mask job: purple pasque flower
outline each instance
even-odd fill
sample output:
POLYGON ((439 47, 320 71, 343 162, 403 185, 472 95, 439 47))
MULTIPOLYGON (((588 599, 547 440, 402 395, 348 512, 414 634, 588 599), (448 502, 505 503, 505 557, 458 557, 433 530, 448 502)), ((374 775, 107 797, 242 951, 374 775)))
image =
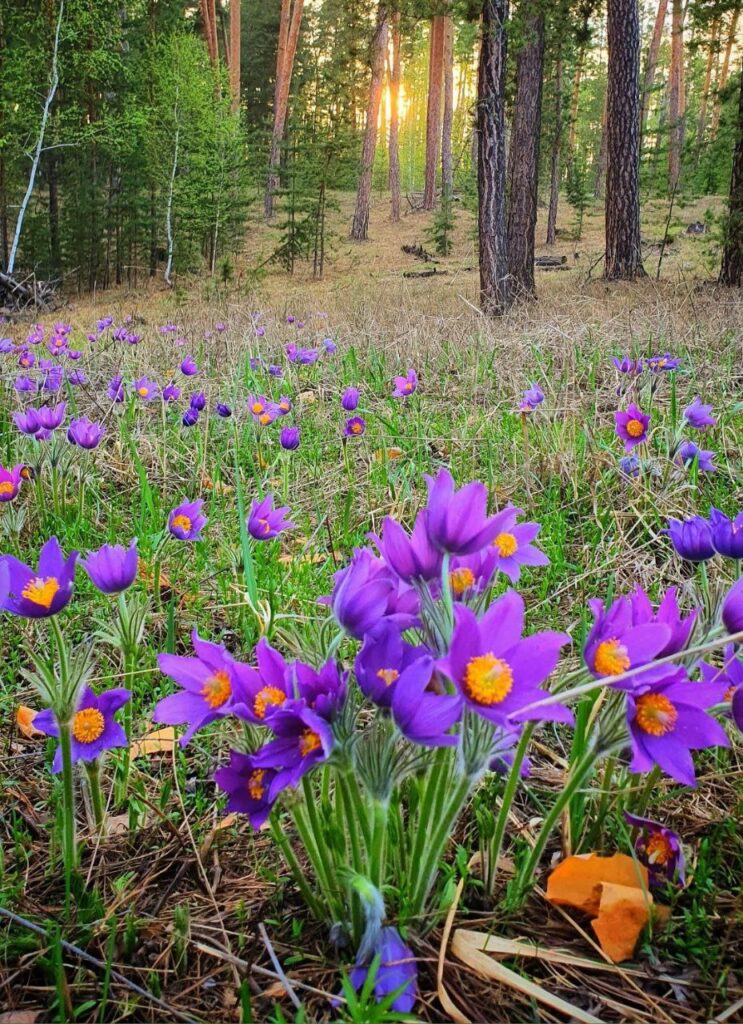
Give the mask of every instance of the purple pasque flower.
POLYGON ((198 366, 192 356, 188 355, 183 360, 180 365, 180 371, 185 376, 192 376, 198 374, 199 370, 198 366))
POLYGON ((14 499, 17 495, 21 487, 23 464, 18 464, 7 470, 0 464, 0 502, 8 502, 14 499))
POLYGON ((737 560, 743 559, 743 512, 741 512, 732 520, 717 508, 713 507, 710 510, 709 521, 711 529, 713 546, 719 555, 737 560))
POLYGON ((256 829, 260 828, 269 816, 275 801, 268 798, 269 789, 276 773, 273 769, 256 767, 253 755, 246 754, 231 750, 229 763, 215 771, 214 780, 219 787, 228 794, 227 810, 247 815, 252 827, 256 829))
POLYGON ((134 381, 133 386, 135 395, 143 401, 148 402, 155 400, 159 397, 159 390, 156 383, 143 376, 134 381))
MULTIPOLYGON (((647 597, 643 602, 639 588, 632 597, 620 596, 607 608, 601 599, 591 599, 588 603, 594 618, 594 622, 587 638, 583 653, 586 665, 593 676, 611 682, 613 678, 648 664, 671 644, 674 633, 671 625, 664 621, 659 621, 660 610, 654 621, 643 620, 643 615, 652 616, 652 607, 647 597)), ((624 686, 632 688, 647 678, 644 673, 630 679, 624 686)), ((670 619, 674 618, 671 603, 663 612, 670 619)))
POLYGON ((71 421, 68 428, 67 435, 68 441, 72 444, 87 450, 91 450, 97 447, 100 443, 106 431, 105 427, 101 424, 96 423, 92 421, 87 417, 81 417, 71 421))
POLYGON ((704 450, 698 447, 694 442, 687 441, 680 444, 675 461, 684 468, 689 469, 696 458, 699 472, 715 472, 717 468, 712 461, 715 454, 712 450, 704 450))
POLYGON ((80 369, 76 369, 68 374, 67 378, 69 383, 73 386, 83 386, 88 383, 88 379, 84 371, 80 369))
POLYGON ((78 552, 73 550, 66 560, 57 539, 53 536, 45 543, 40 552, 37 571, 10 555, 5 555, 0 560, 7 567, 9 588, 2 607, 12 614, 27 618, 46 618, 58 613, 68 604, 72 596, 76 563, 78 552))
POLYGON ((643 370, 643 363, 642 359, 633 359, 628 356, 617 357, 615 355, 612 359, 613 364, 620 374, 636 376, 643 370))
POLYGON ((358 437, 364 434, 366 430, 366 422, 361 416, 357 416, 346 419, 343 433, 345 437, 358 437))
POLYGON ((291 412, 293 406, 291 400, 288 396, 281 395, 278 403, 276 403, 279 415, 284 416, 291 412))
POLYGON ((425 514, 422 510, 417 516, 410 537, 396 520, 391 517, 384 518, 381 538, 378 542, 379 551, 387 566, 401 579, 408 583, 418 579, 429 581, 440 578, 443 555, 431 542, 427 531, 425 514))
POLYGON ((380 929, 368 953, 350 972, 350 981, 356 991, 360 990, 366 982, 371 965, 378 956, 379 962, 374 981, 374 992, 377 1002, 381 1002, 394 993, 400 991, 389 1007, 395 1014, 409 1014, 415 1004, 417 996, 417 967, 412 951, 404 942, 396 928, 387 926, 380 929))
POLYGON ((690 426, 696 429, 701 430, 708 426, 712 427, 716 425, 717 421, 711 414, 712 408, 712 404, 704 404, 699 396, 695 396, 691 404, 683 410, 682 416, 690 426))
MULTIPOLYGON (((132 698, 131 691, 123 688, 112 688, 97 696, 89 686, 85 686, 79 702, 70 722, 72 763, 96 761, 105 751, 129 746, 124 729, 115 721, 114 714, 132 698)), ((59 724, 52 709, 48 708, 34 716, 34 726, 48 736, 60 737, 59 724)), ((55 774, 62 772, 62 754, 60 745, 55 752, 52 768, 55 774)))
POLYGON ((26 435, 31 436, 36 435, 41 428, 37 410, 30 408, 24 412, 17 412, 13 413, 13 421, 20 432, 26 435))
MULTIPOLYGON (((399 679, 408 668, 430 654, 425 646, 414 646, 403 640, 400 630, 392 624, 384 622, 374 632, 365 636, 363 644, 355 660, 354 670, 359 687, 365 696, 381 707, 389 707, 399 679)), ((432 663, 428 668, 427 685, 430 680, 433 669, 432 663)))
POLYGON ((268 368, 268 372, 270 376, 278 379, 283 378, 284 372, 282 366, 277 364, 269 364, 268 368))
POLYGON ((734 720, 739 730, 743 731, 743 662, 736 655, 736 644, 727 644, 724 650, 722 667, 718 667, 703 663, 699 664, 700 673, 703 680, 708 683, 723 683, 725 688, 724 699, 731 702, 731 712, 734 720))
POLYGON ((348 634, 358 639, 378 628, 384 618, 404 629, 414 624, 418 607, 418 598, 413 588, 405 588, 381 559, 376 557, 368 548, 355 549, 350 563, 334 575, 334 586, 331 596, 322 603, 330 603, 335 618, 348 634))
POLYGON ((417 372, 410 367, 407 372, 406 376, 394 376, 394 389, 392 393, 392 397, 399 398, 406 398, 413 394, 417 389, 418 381, 417 372))
POLYGON ((527 706, 548 695, 540 687, 557 665, 561 647, 571 640, 566 634, 547 631, 521 639, 524 625, 524 601, 515 591, 510 590, 493 602, 479 622, 472 610, 460 603, 455 609, 455 624, 448 654, 438 662, 438 667, 454 684, 463 701, 481 716, 497 725, 508 728, 512 723, 530 719, 549 720, 572 723, 574 717, 567 707, 555 704, 529 710, 527 706))
POLYGON ((522 509, 512 506, 508 506, 494 516, 492 522, 497 525, 497 532, 491 543, 498 555, 497 569, 505 574, 513 584, 519 580, 522 566, 544 566, 550 563, 549 558, 531 543, 541 531, 541 524, 530 522, 518 524, 516 519, 524 513, 522 509))
POLYGON ((334 339, 328 337, 324 339, 322 343, 324 351, 331 356, 337 352, 337 344, 332 340, 334 339))
POLYGON ((485 549, 470 555, 452 556, 449 565, 449 587, 454 600, 465 600, 473 595, 481 593, 488 587, 497 572, 499 561, 499 555, 497 549, 491 544, 485 549))
POLYGON ((30 369, 36 364, 36 357, 34 353, 24 350, 21 354, 18 360, 18 366, 23 369, 30 369))
POLYGON ((430 654, 426 653, 402 670, 399 677, 395 682, 391 698, 391 709, 394 721, 401 733, 410 741, 425 747, 456 746, 459 737, 448 730, 461 719, 462 701, 458 695, 442 693, 440 687, 432 686, 436 665, 430 654))
POLYGON ((16 378, 14 385, 15 390, 20 393, 34 393, 38 391, 38 386, 36 382, 25 375, 21 375, 16 378))
POLYGON ((232 411, 229 405, 222 403, 218 403, 216 407, 216 411, 218 415, 222 418, 230 418, 232 415, 232 411))
POLYGON ((284 788, 296 786, 303 776, 317 764, 328 759, 333 749, 334 742, 331 727, 325 719, 307 706, 303 700, 291 700, 272 714, 270 721, 270 727, 276 737, 260 748, 254 756, 254 766, 275 769, 276 773, 268 788, 268 798, 273 801, 284 788))
POLYGON ((295 523, 285 518, 289 510, 288 506, 274 508, 274 495, 270 493, 260 500, 254 499, 251 506, 251 510, 247 520, 247 530, 254 539, 262 541, 272 540, 284 531, 295 527, 295 523))
POLYGON ((302 365, 312 365, 317 361, 320 355, 320 350, 311 348, 299 348, 293 343, 289 343, 286 347, 285 351, 290 362, 302 365))
POLYGON ((615 434, 624 441, 625 452, 629 452, 636 446, 647 440, 650 416, 643 413, 635 404, 631 402, 626 411, 621 410, 615 411, 615 434))
POLYGON ((44 430, 53 431, 59 427, 64 420, 66 412, 66 402, 59 402, 55 406, 45 405, 37 410, 40 428, 44 430))
POLYGON ((677 554, 685 560, 696 562, 706 561, 715 554, 710 523, 701 516, 695 515, 683 521, 671 517, 668 521, 668 528, 662 532, 668 535, 677 554))
POLYGON ((180 741, 182 746, 186 745, 197 730, 220 718, 235 712, 236 705, 243 700, 235 661, 223 646, 201 639, 195 629, 191 634, 195 657, 166 654, 158 655, 158 665, 161 672, 172 679, 182 688, 180 692, 164 697, 157 703, 153 715, 153 721, 160 724, 171 725, 189 724, 180 741))
POLYGON ((262 415, 268 411, 270 403, 266 395, 262 395, 250 394, 247 401, 248 410, 256 420, 262 415))
POLYGON ((182 392, 180 387, 173 383, 170 383, 163 388, 162 395, 162 399, 167 403, 176 402, 180 397, 182 392))
POLYGON ((188 428, 198 424, 200 413, 198 409, 191 406, 183 413, 181 420, 183 426, 188 428))
POLYGON ((639 861, 647 867, 649 884, 654 888, 665 886, 669 882, 676 882, 682 887, 685 883, 685 859, 678 834, 672 830, 653 820, 635 815, 625 810, 623 819, 638 832, 635 842, 635 851, 639 861))
POLYGON ((531 413, 543 402, 545 397, 544 392, 536 385, 534 384, 528 389, 523 392, 521 403, 519 407, 519 411, 525 413, 531 413))
POLYGON ((730 746, 723 727, 704 710, 723 701, 726 687, 721 683, 691 682, 683 669, 672 669, 665 679, 655 682, 641 692, 627 692, 627 719, 633 756, 630 768, 631 772, 646 773, 656 765, 681 784, 696 786, 694 766, 690 751, 715 746, 730 746))
POLYGON ((664 624, 670 629, 670 635, 667 642, 654 657, 663 658, 682 651, 687 647, 691 634, 699 614, 699 609, 693 609, 687 617, 682 617, 678 604, 676 586, 667 589, 656 611, 655 612, 646 592, 638 585, 630 596, 633 626, 647 624, 664 624))
POLYGON ((66 359, 73 361, 77 361, 82 358, 82 351, 69 349, 66 353, 66 359))
POLYGON ((189 400, 189 407, 199 412, 203 411, 205 408, 207 403, 205 394, 202 392, 197 392, 192 394, 189 400))
POLYGON ((111 381, 107 389, 107 395, 112 402, 123 403, 125 399, 125 391, 122 377, 118 375, 111 379, 111 381))
POLYGON ((340 670, 338 664, 330 658, 318 669, 297 659, 291 668, 297 693, 306 706, 329 722, 334 721, 345 705, 347 694, 349 672, 340 670))
POLYGON ((300 430, 296 427, 283 427, 280 433, 280 444, 283 449, 290 451, 296 450, 300 444, 300 430))
POLYGON ((46 371, 41 387, 42 390, 52 393, 57 393, 61 388, 64 377, 64 370, 60 367, 56 366, 46 371))
POLYGON ((360 392, 358 388, 348 386, 341 397, 341 407, 346 411, 351 412, 355 411, 358 406, 360 398, 360 392))
POLYGON ((487 492, 484 484, 478 481, 470 482, 457 491, 451 473, 446 469, 441 469, 436 478, 425 476, 428 488, 428 503, 425 510, 426 529, 432 545, 441 551, 453 554, 470 554, 483 549, 494 540, 500 528, 501 520, 497 517, 487 518, 487 492))
POLYGON ((729 590, 723 602, 722 609, 722 621, 728 633, 732 635, 743 632, 743 576, 729 590))
POLYGON ((103 594, 118 594, 128 589, 136 579, 138 568, 137 540, 133 539, 128 549, 120 545, 104 545, 97 550, 88 554, 80 563, 94 585, 103 594))
POLYGON ((618 461, 620 472, 627 477, 638 477, 640 473, 640 461, 636 454, 632 454, 621 457, 618 461))
POLYGON ((208 521, 207 517, 200 513, 204 503, 203 499, 198 499, 192 502, 184 502, 169 512, 168 523, 168 529, 171 535, 181 541, 192 541, 198 539, 204 527, 208 521))
POLYGON ((664 353, 666 354, 653 356, 646 359, 646 364, 653 373, 662 372, 667 372, 676 369, 681 363, 683 359, 674 357, 669 353, 664 353))

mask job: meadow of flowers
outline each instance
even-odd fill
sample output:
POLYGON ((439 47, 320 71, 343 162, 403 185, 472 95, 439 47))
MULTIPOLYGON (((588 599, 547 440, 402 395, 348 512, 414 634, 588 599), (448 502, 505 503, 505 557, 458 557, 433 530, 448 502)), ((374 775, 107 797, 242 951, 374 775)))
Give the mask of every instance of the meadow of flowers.
MULTIPOLYGON (((450 963, 436 981, 436 956, 452 921, 562 947, 566 935, 534 922, 563 905, 573 951, 604 964, 636 959, 654 996, 664 1007, 681 985, 683 1020, 706 1011, 741 903, 730 906, 721 932, 715 896, 727 868, 740 878, 741 850, 735 843, 743 704, 743 522, 738 441, 740 410, 728 394, 700 393, 691 356, 650 343, 589 358, 582 387, 594 395, 591 417, 569 417, 561 404, 559 374, 539 365, 504 394, 486 352, 466 364, 450 351, 410 366, 335 332, 328 317, 259 314, 206 327, 106 315, 89 324, 4 324, 0 329, 0 644, 4 709, 14 733, 3 762, 4 962, 40 1003, 81 1020, 268 1019, 458 1019, 441 992, 458 991, 461 1015, 471 999, 450 963), (577 854, 601 866, 623 854, 645 914, 620 954, 604 934, 626 928, 623 915, 587 923, 585 903, 554 896, 558 867, 577 854), (726 779, 727 812, 694 825, 695 807, 715 804, 726 779), (196 886, 213 928, 200 937, 188 893, 196 886), (93 957, 93 981, 69 965, 81 949, 93 957), (217 981, 233 993, 216 1011, 208 996, 217 981)), ((581 1020, 629 1020, 620 1008, 573 989, 570 1002, 581 1020)), ((8 1006, 27 1005, 16 987, 8 1006)), ((542 974, 542 993, 560 985, 542 974)))

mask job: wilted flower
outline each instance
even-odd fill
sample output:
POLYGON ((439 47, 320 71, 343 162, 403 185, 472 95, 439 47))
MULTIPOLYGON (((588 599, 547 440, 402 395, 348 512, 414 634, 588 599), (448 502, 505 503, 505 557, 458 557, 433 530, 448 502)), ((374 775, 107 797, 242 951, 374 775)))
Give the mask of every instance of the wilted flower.
POLYGON ((717 420, 711 416, 712 405, 702 403, 700 396, 696 396, 693 401, 683 412, 683 417, 691 427, 701 430, 708 426, 716 426, 717 420))
POLYGON ((714 548, 720 555, 737 560, 743 559, 743 512, 740 512, 733 521, 717 508, 711 507, 709 519, 714 548))
POLYGON ((684 521, 669 518, 667 530, 663 531, 668 534, 675 550, 683 558, 689 561, 702 562, 714 556, 715 552, 712 540, 712 534, 709 522, 700 516, 694 516, 684 521))
POLYGON ((715 454, 713 451, 700 449, 695 443, 688 441, 682 443, 679 447, 676 459, 677 463, 685 468, 690 468, 696 458, 699 472, 713 472, 717 469, 712 460, 715 454))
POLYGON ((632 477, 638 477, 640 472, 640 461, 636 454, 631 454, 620 458, 618 463, 620 470, 625 476, 632 477))
POLYGON ((269 375, 275 378, 283 378, 284 373, 283 369, 280 365, 276 364, 269 364, 268 371, 269 375))
MULTIPOLYGON (((72 763, 96 761, 107 750, 126 747, 128 743, 124 729, 115 721, 114 714, 131 699, 131 691, 123 688, 114 688, 97 695, 89 686, 85 686, 79 703, 70 722, 72 763)), ((59 724, 51 708, 38 712, 33 721, 34 727, 49 736, 60 737, 59 724)), ((61 745, 56 751, 53 762, 54 774, 62 771, 61 745)))
POLYGON ((127 549, 120 545, 104 545, 96 551, 90 553, 80 563, 96 588, 104 594, 115 594, 127 590, 136 579, 138 564, 137 542, 135 538, 127 549))
POLYGON ((358 407, 360 396, 360 390, 354 387, 349 387, 344 392, 341 398, 341 406, 346 411, 352 412, 358 407))
POLYGON ((90 450, 96 448, 100 443, 106 431, 103 425, 93 422, 87 417, 82 417, 71 421, 67 433, 68 440, 73 444, 85 449, 90 450))
POLYGON ((29 618, 44 618, 54 615, 66 607, 72 596, 76 562, 79 553, 75 550, 65 559, 56 536, 45 543, 40 552, 38 570, 34 570, 11 555, 0 557, 0 563, 6 566, 8 574, 8 592, 3 605, 4 609, 14 615, 29 618))
POLYGON ((417 996, 417 969, 412 951, 403 941, 397 929, 393 927, 383 927, 379 932, 367 956, 350 971, 350 982, 358 992, 366 981, 371 963, 378 955, 379 965, 374 980, 374 989, 375 999, 379 1002, 401 989, 400 993, 392 1002, 390 1008, 392 1012, 399 1014, 409 1014, 415 1004, 417 996))
POLYGON ((0 502, 8 502, 14 499, 17 495, 20 489, 22 478, 23 465, 19 464, 7 469, 0 465, 0 502))
POLYGON ((255 499, 252 503, 251 510, 247 522, 248 531, 254 539, 263 541, 273 539, 285 530, 293 528, 295 524, 285 518, 290 509, 286 507, 274 508, 274 497, 271 493, 259 501, 255 499))
POLYGON ((336 343, 330 338, 325 338, 322 343, 324 348, 325 352, 331 355, 336 353, 337 349, 336 343))
POLYGON ((391 397, 400 398, 404 398, 408 397, 416 391, 418 382, 416 371, 410 367, 407 372, 407 376, 396 376, 394 379, 394 389, 391 397))
POLYGON ((20 393, 35 393, 38 389, 37 383, 24 374, 16 378, 14 385, 15 390, 20 393))
POLYGON ((635 843, 635 848, 639 861, 648 868, 649 883, 651 887, 659 887, 676 880, 682 887, 685 882, 685 861, 679 836, 672 830, 653 820, 638 816, 625 811, 624 816, 626 823, 639 830, 635 843))
POLYGON ((168 528, 171 535, 180 540, 189 541, 197 540, 208 520, 201 512, 204 503, 202 499, 198 499, 192 502, 184 502, 171 511, 168 518, 168 528))
POLYGON ((626 411, 618 410, 615 414, 615 433, 625 442, 625 451, 629 452, 634 447, 647 439, 650 416, 643 413, 633 402, 626 411))
POLYGON ((296 450, 300 444, 300 433, 299 428, 293 427, 286 427, 281 429, 280 438, 280 444, 283 449, 288 450, 296 450))
POLYGON ((88 378, 82 369, 76 369, 69 373, 67 378, 69 383, 74 386, 82 386, 88 383, 88 378))

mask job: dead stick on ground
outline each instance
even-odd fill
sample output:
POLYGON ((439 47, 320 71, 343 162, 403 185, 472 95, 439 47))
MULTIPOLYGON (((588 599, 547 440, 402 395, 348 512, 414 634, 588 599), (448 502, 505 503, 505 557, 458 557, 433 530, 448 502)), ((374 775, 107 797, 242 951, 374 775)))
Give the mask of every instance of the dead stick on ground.
POLYGON ((278 959, 272 945, 264 924, 261 922, 258 927, 261 938, 267 950, 272 963, 290 999, 297 1009, 301 1009, 301 1003, 296 994, 278 959))
MULTIPOLYGON (((199 1019, 179 1011, 115 970, 110 970, 110 976, 118 983, 126 987, 166 1011, 179 1020, 194 1024, 198 1024, 199 1019)), ((59 941, 62 948, 69 953, 103 971, 107 970, 108 965, 79 947, 60 938, 59 941)), ((48 941, 49 937, 44 928, 0 906, 0 915, 7 918, 17 925, 25 928, 41 936, 48 941)))

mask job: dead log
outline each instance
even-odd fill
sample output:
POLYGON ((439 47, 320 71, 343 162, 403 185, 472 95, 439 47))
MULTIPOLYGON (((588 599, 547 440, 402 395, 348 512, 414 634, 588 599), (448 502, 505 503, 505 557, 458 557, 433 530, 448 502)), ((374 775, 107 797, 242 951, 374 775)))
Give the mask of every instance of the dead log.
POLYGON ((433 255, 428 252, 419 244, 413 245, 405 245, 401 246, 401 251, 425 262, 435 263, 438 262, 433 255))
POLYGON ((544 256, 536 256, 534 262, 535 267, 544 269, 549 268, 557 268, 567 263, 567 255, 557 256, 546 255, 544 256))

